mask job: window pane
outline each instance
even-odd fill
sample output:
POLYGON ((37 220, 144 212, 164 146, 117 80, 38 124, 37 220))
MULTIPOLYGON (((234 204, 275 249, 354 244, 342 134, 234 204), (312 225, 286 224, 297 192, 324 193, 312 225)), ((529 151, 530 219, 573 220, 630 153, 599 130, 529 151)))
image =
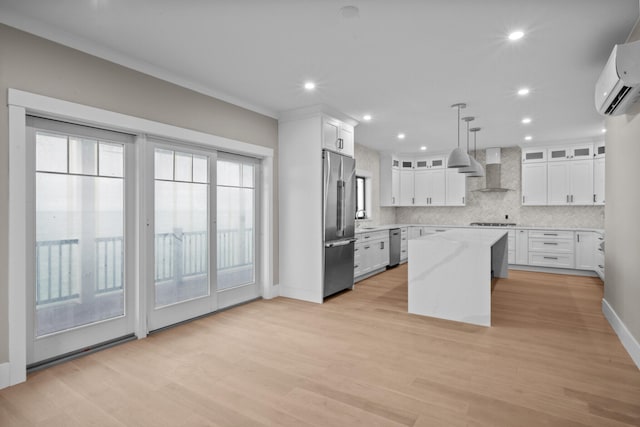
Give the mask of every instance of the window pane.
POLYGON ((243 164, 242 167, 242 186, 248 188, 254 188, 254 166, 249 164, 243 164))
POLYGON ((207 157, 194 155, 193 158, 193 182, 207 183, 209 182, 208 175, 208 161, 207 157))
POLYGON ((218 187, 217 204, 217 215, 218 237, 217 242, 218 290, 254 282, 254 273, 255 269, 254 260, 254 189, 231 187, 218 187))
POLYGON ((122 144, 115 144, 100 142, 99 145, 99 175, 103 176, 122 177, 124 176, 124 148, 122 144))
POLYGON ((89 175, 97 175, 97 140, 84 139, 69 137, 69 172, 71 173, 89 175))
POLYGON ((173 151, 169 150, 157 149, 155 151, 155 179, 173 180, 174 178, 173 169, 174 165, 173 158, 173 151))
MULTIPOLYGON (((209 204, 208 200, 209 186, 204 183, 181 182, 156 180, 155 189, 155 306, 160 307, 200 297, 209 295, 208 252, 209 241, 208 234, 209 204)), ((191 177, 191 154, 176 152, 176 178, 184 177, 186 159, 188 159, 189 181, 191 177)), ((167 162, 166 150, 156 150, 156 171, 159 171, 158 162, 167 162)))
POLYGON ((217 185, 234 186, 239 186, 241 185, 240 181, 241 177, 240 175, 241 167, 240 163, 222 160, 217 161, 217 185))
POLYGON ((36 335, 40 336, 99 321, 124 315, 124 180, 120 179, 37 172, 36 178, 36 335))
POLYGON ((67 173, 67 137, 56 135, 37 132, 36 137, 36 170, 43 171, 67 173))
POLYGON ((175 181, 181 181, 192 182, 192 155, 185 153, 181 153, 175 152, 175 181))

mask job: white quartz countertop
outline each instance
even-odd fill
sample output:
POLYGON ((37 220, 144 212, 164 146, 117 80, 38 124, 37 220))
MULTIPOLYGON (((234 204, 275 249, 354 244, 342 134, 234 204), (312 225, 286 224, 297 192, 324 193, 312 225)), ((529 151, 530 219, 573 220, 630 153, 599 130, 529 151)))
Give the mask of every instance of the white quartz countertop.
POLYGON ((546 227, 522 225, 502 227, 476 226, 464 225, 453 225, 431 224, 385 224, 387 225, 369 226, 356 227, 355 232, 357 234, 386 230, 395 228, 415 226, 440 228, 463 229, 484 229, 513 230, 542 230, 565 231, 589 231, 603 234, 605 230, 601 229, 580 227, 571 228, 565 227, 546 227))
POLYGON ((476 243, 484 245, 491 246, 507 234, 509 230, 499 229, 489 229, 478 227, 471 228, 458 228, 449 230, 445 232, 430 234, 419 238, 416 240, 421 240, 457 242, 465 242, 476 243))

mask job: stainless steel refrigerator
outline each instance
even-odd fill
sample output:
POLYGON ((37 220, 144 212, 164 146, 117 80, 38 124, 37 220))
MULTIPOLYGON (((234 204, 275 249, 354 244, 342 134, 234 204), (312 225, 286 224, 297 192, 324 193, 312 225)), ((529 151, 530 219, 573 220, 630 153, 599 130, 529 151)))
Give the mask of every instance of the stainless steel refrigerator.
POLYGON ((323 150, 323 214, 324 278, 323 297, 329 296, 345 289, 351 289, 354 283, 355 207, 355 159, 325 150, 323 150))

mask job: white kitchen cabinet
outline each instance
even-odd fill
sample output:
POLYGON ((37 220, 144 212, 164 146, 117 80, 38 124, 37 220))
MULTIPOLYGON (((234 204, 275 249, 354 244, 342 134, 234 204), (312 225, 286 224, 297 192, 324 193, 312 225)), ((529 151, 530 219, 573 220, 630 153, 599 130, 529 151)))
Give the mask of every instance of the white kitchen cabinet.
POLYGON ((426 170, 416 170, 414 173, 414 204, 417 206, 443 206, 445 203, 445 188, 446 182, 445 173, 445 169, 428 169, 426 170))
POLYGON ((434 157, 417 158, 414 163, 415 170, 428 169, 440 169, 444 168, 445 162, 446 161, 445 156, 432 156, 434 157))
POLYGON ((399 206, 415 206, 414 189, 414 171, 411 169, 401 169, 399 172, 400 180, 399 191, 400 189, 399 200, 399 206))
POLYGON ((547 148, 542 148, 537 147, 535 148, 527 148, 522 150, 522 163, 534 163, 547 162, 547 148))
POLYGON ((325 117, 323 118, 322 135, 323 148, 345 155, 352 157, 354 156, 354 127, 338 120, 325 117))
POLYGON ((400 258, 400 262, 406 262, 408 259, 408 227, 402 227, 401 230, 401 243, 400 250, 401 248, 400 258))
POLYGON ((605 205, 605 157, 596 157, 594 160, 594 174, 593 183, 594 181, 593 201, 595 205, 605 205))
POLYGON ((593 144, 589 143, 585 143, 585 144, 561 147, 553 147, 548 149, 548 155, 547 157, 549 162, 569 160, 591 159, 593 156, 593 144))
POLYGON ((575 268, 585 270, 595 270, 596 264, 596 235, 594 232, 578 231, 574 233, 576 237, 575 242, 575 268))
POLYGON ((389 154, 380 154, 380 206, 400 206, 400 161, 395 155, 389 154))
POLYGON ((445 204, 448 206, 466 206, 466 175, 458 172, 457 169, 445 169, 446 181, 445 185, 446 187, 445 204))
POLYGON ((529 255, 528 265, 561 268, 567 268, 571 269, 575 268, 575 258, 574 233, 570 231, 558 231, 530 230, 529 234, 528 257, 529 255))
POLYGON ((594 185, 593 176, 593 159, 586 160, 574 160, 551 162, 548 165, 548 180, 547 184, 548 192, 548 205, 593 205, 593 189, 594 185))
POLYGON ((384 270, 389 263, 389 234, 388 230, 383 230, 374 232, 360 233, 356 234, 356 240, 354 258, 354 277, 357 281, 372 273, 384 270))
POLYGON ((352 136, 354 127, 358 123, 348 116, 324 106, 315 106, 281 113, 278 123, 278 162, 281 166, 277 177, 280 193, 277 201, 281 224, 287 224, 279 228, 279 269, 280 295, 288 297, 318 303, 323 303, 324 277, 324 269, 323 256, 324 250, 322 230, 323 226, 322 194, 323 178, 321 155, 323 147, 337 151, 336 137, 344 138, 342 153, 353 156, 352 136), (305 211, 302 216, 301 209, 305 211))
POLYGON ((528 249, 529 231, 527 230, 516 230, 515 237, 515 264, 526 265, 529 261, 528 249))
POLYGON ((547 205, 547 162, 535 162, 522 164, 522 205, 547 205))

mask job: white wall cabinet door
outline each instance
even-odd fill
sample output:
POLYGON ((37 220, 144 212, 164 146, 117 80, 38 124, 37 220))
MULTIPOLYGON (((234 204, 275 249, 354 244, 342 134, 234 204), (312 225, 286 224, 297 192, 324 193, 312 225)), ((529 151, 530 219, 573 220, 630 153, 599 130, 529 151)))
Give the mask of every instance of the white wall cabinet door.
POLYGON ((590 270, 595 270, 596 242, 596 235, 592 232, 576 232, 576 267, 577 269, 590 270))
POLYGON ((429 171, 429 206, 444 206, 446 198, 446 178, 445 169, 434 169, 429 171))
POLYGON ((570 162, 566 161, 558 161, 548 163, 548 181, 547 185, 548 191, 548 205, 566 205, 570 204, 570 196, 571 192, 570 185, 570 176, 569 174, 570 162))
POLYGON ((380 154, 380 206, 399 206, 400 202, 400 182, 399 161, 396 156, 389 154, 380 154))
POLYGON ((400 206, 414 206, 414 174, 413 170, 400 170, 400 206))
POLYGON ((446 177, 446 189, 445 204, 448 206, 465 206, 466 202, 466 178, 465 174, 460 173, 455 169, 446 169, 445 173, 446 177))
POLYGON ((343 154, 348 156, 353 157, 354 153, 354 130, 353 126, 346 124, 334 119, 324 118, 322 122, 322 134, 323 148, 343 154))
POLYGON ((588 159, 586 160, 575 160, 570 163, 569 175, 570 183, 570 204, 575 205, 593 205, 594 183, 593 179, 594 169, 594 163, 593 159, 588 159))
POLYGON ((547 163, 539 162, 534 162, 532 163, 526 163, 522 164, 522 205, 547 205, 547 163))
POLYGON ((594 196, 593 200, 596 205, 605 205, 605 157, 599 157, 594 160, 594 196))
POLYGON ((415 200, 414 205, 417 206, 428 206, 430 187, 430 170, 419 170, 414 172, 414 196, 415 200))
POLYGON ((355 153, 354 130, 353 126, 349 125, 345 123, 341 123, 339 130, 339 137, 341 148, 340 150, 342 154, 353 157, 355 153))

